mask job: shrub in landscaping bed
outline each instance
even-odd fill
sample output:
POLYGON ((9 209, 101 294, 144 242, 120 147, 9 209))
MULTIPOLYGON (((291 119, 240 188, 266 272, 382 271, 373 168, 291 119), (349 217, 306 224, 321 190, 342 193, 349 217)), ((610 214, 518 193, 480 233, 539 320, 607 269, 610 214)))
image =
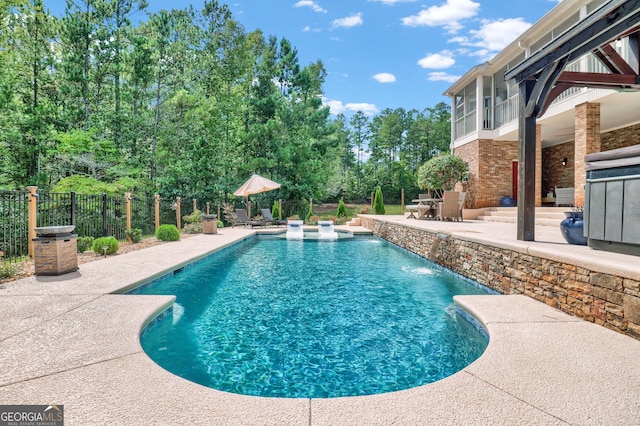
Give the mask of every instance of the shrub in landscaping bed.
POLYGON ((171 224, 164 224, 159 227, 156 231, 155 235, 158 240, 165 241, 178 241, 180 238, 180 233, 176 226, 171 224))
POLYGON ((119 245, 117 240, 112 236, 108 237, 102 237, 95 239, 92 246, 92 250, 97 254, 104 254, 108 255, 110 254, 114 254, 118 251, 119 245))

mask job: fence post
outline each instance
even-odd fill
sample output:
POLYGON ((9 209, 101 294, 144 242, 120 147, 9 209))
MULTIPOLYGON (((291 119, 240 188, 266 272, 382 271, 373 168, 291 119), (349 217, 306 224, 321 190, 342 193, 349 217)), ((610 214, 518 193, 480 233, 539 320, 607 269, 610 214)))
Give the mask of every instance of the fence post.
POLYGON ((160 223, 160 197, 157 193, 155 196, 155 230, 159 229, 160 223))
POLYGON ((310 207, 309 214, 312 215, 313 215, 313 200, 314 199, 310 198, 310 207))
POLYGON ((282 218, 282 201, 280 198, 278 201, 279 220, 283 219, 282 218))
POLYGON ((206 214, 210 214, 210 202, 206 202, 206 214))
MULTIPOLYGON (((73 191, 70 192, 71 213, 71 225, 77 226, 77 204, 76 193, 73 191)), ((76 228, 75 232, 78 233, 78 231, 76 228)))
POLYGON ((401 192, 401 213, 404 214, 405 210, 405 203, 404 199, 405 195, 404 193, 404 189, 402 189, 401 192))
POLYGON ((219 204, 217 207, 217 219, 220 220, 221 220, 221 214, 220 210, 221 208, 219 204))
POLYGON ((104 191, 102 194, 102 209, 103 229, 103 236, 106 237, 108 236, 107 215, 107 195, 104 191))
POLYGON ((196 199, 192 199, 193 203, 193 212, 194 214, 197 209, 197 201, 196 199))
POLYGON ((373 209, 374 203, 374 192, 372 192, 371 195, 371 209, 373 209))
POLYGON ((176 197, 176 217, 177 227, 179 231, 181 228, 181 215, 180 211, 181 197, 176 197))
POLYGON ((126 208, 126 230, 129 231, 131 230, 131 193, 127 192, 126 194, 125 192, 126 208))
POLYGON ((37 197, 38 197, 37 193, 38 187, 36 186, 28 186, 27 189, 29 191, 28 206, 28 253, 31 258, 35 257, 34 256, 34 245, 33 240, 36 236, 35 228, 37 225, 37 197))

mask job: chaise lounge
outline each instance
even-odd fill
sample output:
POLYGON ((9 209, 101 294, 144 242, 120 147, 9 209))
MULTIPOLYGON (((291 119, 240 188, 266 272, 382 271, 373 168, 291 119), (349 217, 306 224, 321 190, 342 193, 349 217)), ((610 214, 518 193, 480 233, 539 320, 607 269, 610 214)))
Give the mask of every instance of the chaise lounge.
POLYGON ((238 219, 233 223, 232 227, 235 227, 237 225, 243 225, 245 226, 250 225, 251 227, 258 226, 262 227, 267 223, 263 221, 253 220, 249 219, 246 209, 235 209, 235 213, 238 219))

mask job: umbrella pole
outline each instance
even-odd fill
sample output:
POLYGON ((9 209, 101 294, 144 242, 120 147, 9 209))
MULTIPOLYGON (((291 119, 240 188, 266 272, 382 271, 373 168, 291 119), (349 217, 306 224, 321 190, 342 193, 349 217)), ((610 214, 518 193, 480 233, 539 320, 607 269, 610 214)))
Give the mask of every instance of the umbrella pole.
POLYGON ((247 204, 248 216, 251 220, 251 204, 249 199, 247 196, 247 204))

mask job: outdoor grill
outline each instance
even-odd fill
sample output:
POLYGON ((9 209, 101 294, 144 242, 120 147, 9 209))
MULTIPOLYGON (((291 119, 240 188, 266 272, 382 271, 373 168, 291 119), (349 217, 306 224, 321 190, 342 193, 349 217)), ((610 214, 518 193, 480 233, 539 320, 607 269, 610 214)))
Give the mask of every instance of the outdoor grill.
POLYGON ((60 275, 78 270, 77 257, 77 235, 72 233, 76 226, 70 225, 68 226, 59 226, 37 227, 34 229, 39 237, 33 239, 34 245, 34 253, 35 275, 60 275))

